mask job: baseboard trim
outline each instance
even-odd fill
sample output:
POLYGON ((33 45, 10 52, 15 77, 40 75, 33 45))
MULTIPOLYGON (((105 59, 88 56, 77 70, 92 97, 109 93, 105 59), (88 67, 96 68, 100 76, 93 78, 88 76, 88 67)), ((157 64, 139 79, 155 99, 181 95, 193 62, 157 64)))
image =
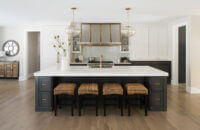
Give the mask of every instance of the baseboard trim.
POLYGON ((33 74, 29 74, 26 76, 21 76, 19 77, 19 81, 23 81, 27 80, 32 77, 33 77, 33 74))
POLYGON ((179 85, 177 81, 173 80, 171 80, 171 84, 175 86, 178 86, 179 85))
POLYGON ((33 73, 29 74, 28 73, 27 79, 28 79, 32 77, 33 77, 33 73))
POLYGON ((193 94, 200 94, 200 88, 192 87, 190 89, 190 93, 193 94))
POLYGON ((20 76, 18 80, 21 81, 25 81, 26 80, 25 76, 20 76))

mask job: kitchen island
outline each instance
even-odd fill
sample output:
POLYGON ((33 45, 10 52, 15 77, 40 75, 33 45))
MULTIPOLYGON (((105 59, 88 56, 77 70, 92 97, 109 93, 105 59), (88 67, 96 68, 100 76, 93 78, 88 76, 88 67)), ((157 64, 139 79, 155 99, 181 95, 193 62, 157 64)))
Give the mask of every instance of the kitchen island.
POLYGON ((65 70, 61 70, 59 65, 54 67, 48 68, 44 70, 34 73, 35 79, 35 111, 53 111, 53 90, 56 85, 63 82, 69 82, 76 83, 78 87, 78 85, 82 83, 89 83, 93 82, 98 83, 101 88, 103 83, 119 83, 123 86, 127 83, 142 83, 148 88, 149 92, 149 110, 156 111, 167 111, 167 79, 168 73, 152 67, 148 66, 114 66, 111 68, 89 68, 86 66, 72 66, 65 70))

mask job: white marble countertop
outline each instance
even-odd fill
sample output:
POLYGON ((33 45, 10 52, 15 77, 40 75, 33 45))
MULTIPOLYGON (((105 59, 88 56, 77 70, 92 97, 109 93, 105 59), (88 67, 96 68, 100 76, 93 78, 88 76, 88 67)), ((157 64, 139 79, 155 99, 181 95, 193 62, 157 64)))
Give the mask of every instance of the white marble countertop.
POLYGON ((62 71, 60 66, 55 66, 44 70, 37 72, 34 73, 34 76, 38 76, 61 77, 69 76, 76 77, 94 77, 92 76, 103 77, 109 76, 116 77, 130 77, 128 76, 137 77, 145 77, 164 76, 168 76, 168 73, 152 67, 148 66, 114 66, 111 68, 89 68, 86 66, 70 66, 69 69, 63 70, 62 71))

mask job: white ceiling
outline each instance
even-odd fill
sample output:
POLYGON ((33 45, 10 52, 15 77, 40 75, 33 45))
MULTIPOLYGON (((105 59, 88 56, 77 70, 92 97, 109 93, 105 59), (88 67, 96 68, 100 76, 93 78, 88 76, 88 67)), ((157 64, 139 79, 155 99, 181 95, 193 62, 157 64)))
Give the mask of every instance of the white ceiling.
POLYGON ((76 20, 82 22, 121 22, 125 21, 125 16, 126 14, 124 10, 125 7, 129 7, 133 8, 131 18, 134 23, 149 22, 154 22, 162 20, 170 19, 176 17, 191 15, 200 15, 200 0, 0 0, 0 27, 1 25, 38 24, 42 25, 45 24, 62 24, 66 23, 71 20, 72 16, 72 12, 71 12, 70 8, 74 6, 78 8, 76 12, 76 20))

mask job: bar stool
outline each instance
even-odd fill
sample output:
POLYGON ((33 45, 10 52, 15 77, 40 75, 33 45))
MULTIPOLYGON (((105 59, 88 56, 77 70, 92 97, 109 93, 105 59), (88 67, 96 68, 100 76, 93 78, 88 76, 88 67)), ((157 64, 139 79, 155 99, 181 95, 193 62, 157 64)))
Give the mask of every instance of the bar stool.
POLYGON ((109 105, 105 102, 107 101, 109 96, 113 95, 114 96, 118 96, 118 104, 120 109, 121 107, 121 116, 123 116, 123 89, 121 85, 117 83, 107 83, 103 84, 103 100, 104 112, 104 116, 106 116, 106 105, 109 105))
MULTIPOLYGON (((131 108, 130 110, 131 104, 131 100, 130 96, 133 95, 144 95, 144 99, 145 111, 145 116, 147 116, 148 98, 148 90, 143 84, 137 83, 128 83, 125 85, 126 91, 126 101, 128 101, 128 113, 129 117, 131 113, 131 108)), ((140 101, 141 103, 141 98, 140 101)))
POLYGON ((74 107, 75 99, 75 94, 76 84, 72 83, 61 83, 57 85, 55 89, 54 87, 54 113, 55 117, 57 113, 56 114, 57 110, 57 96, 60 95, 67 95, 71 96, 72 100, 71 101, 71 114, 73 117, 74 113, 74 109, 73 111, 74 107))
POLYGON ((93 96, 95 96, 96 108, 96 116, 98 116, 98 96, 99 92, 98 85, 97 83, 82 83, 79 88, 78 91, 78 100, 79 104, 78 102, 79 106, 79 116, 81 116, 81 109, 83 104, 84 96, 88 95, 93 96))

